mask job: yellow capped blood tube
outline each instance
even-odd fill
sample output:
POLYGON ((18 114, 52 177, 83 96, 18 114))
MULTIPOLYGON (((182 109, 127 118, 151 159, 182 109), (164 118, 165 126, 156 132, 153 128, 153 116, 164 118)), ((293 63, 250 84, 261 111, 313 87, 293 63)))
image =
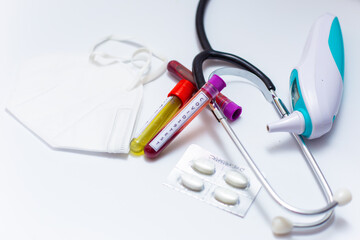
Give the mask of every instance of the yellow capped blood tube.
POLYGON ((158 132, 175 114, 181 107, 183 105, 190 99, 192 95, 196 90, 195 86, 191 82, 187 80, 183 79, 174 87, 168 95, 167 99, 163 103, 147 122, 143 128, 139 132, 132 140, 130 144, 130 153, 136 156, 143 155, 145 146, 158 132))

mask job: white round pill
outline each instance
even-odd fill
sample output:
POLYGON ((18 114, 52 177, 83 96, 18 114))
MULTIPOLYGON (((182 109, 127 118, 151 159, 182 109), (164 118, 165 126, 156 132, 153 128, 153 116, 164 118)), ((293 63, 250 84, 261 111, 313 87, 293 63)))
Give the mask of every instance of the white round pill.
POLYGON ((214 192, 214 196, 216 200, 225 204, 230 205, 234 205, 238 203, 238 199, 239 199, 238 195, 234 192, 228 189, 223 188, 219 187, 214 192))
POLYGON ((224 179, 226 183, 233 187, 243 189, 247 187, 249 183, 247 178, 243 173, 236 171, 231 170, 226 173, 224 179))
POLYGON ((181 177, 181 184, 188 189, 193 191, 197 191, 198 192, 203 190, 204 186, 204 185, 203 181, 199 178, 195 176, 188 174, 182 174, 181 177))
POLYGON ((201 158, 201 159, 194 160, 192 164, 192 168, 196 171, 203 174, 210 175, 214 174, 215 170, 215 166, 214 163, 209 161, 209 160, 201 158))

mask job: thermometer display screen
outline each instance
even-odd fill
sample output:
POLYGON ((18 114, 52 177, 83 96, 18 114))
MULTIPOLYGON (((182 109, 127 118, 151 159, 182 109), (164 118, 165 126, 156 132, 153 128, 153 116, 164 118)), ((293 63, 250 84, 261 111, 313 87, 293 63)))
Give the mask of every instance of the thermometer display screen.
POLYGON ((300 97, 300 96, 297 85, 297 81, 295 79, 292 84, 291 91, 291 92, 292 103, 293 109, 299 99, 300 97))

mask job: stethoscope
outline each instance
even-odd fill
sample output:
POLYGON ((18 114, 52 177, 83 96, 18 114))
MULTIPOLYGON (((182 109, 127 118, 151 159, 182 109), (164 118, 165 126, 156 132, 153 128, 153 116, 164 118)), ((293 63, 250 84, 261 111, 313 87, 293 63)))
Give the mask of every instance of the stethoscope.
MULTIPOLYGON (((324 214, 320 219, 310 222, 303 223, 301 222, 292 222, 284 217, 275 217, 272 222, 272 229, 275 234, 286 234, 292 231, 292 229, 303 229, 317 227, 322 225, 330 220, 333 215, 334 208, 339 205, 345 205, 351 198, 351 194, 346 190, 340 190, 334 196, 325 178, 313 156, 301 136, 292 133, 314 175, 321 188, 323 194, 326 200, 326 205, 322 208, 310 210, 302 209, 293 206, 284 201, 274 190, 250 156, 229 124, 226 118, 214 100, 209 106, 217 119, 222 125, 262 185, 274 200, 281 206, 287 210, 297 214, 306 215, 315 215, 324 214), (342 201, 344 196, 347 201, 342 201)), ((277 110, 281 118, 288 116, 289 112, 286 107, 276 93, 276 89, 273 83, 264 73, 247 61, 233 54, 217 51, 212 48, 208 40, 205 32, 203 19, 206 5, 209 0, 200 0, 196 14, 196 28, 198 37, 201 45, 204 50, 197 55, 193 61, 193 76, 199 89, 206 83, 203 72, 203 63, 209 59, 215 59, 230 63, 238 68, 222 68, 212 73, 219 75, 233 75, 242 76, 246 75, 246 78, 259 87, 262 91, 267 100, 273 104, 277 110)))

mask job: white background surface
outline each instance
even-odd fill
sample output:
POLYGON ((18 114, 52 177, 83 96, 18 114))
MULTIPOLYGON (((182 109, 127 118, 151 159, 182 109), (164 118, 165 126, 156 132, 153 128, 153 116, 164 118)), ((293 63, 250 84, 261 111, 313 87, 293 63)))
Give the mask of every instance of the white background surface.
MULTIPOLYGON (((78 153, 54 150, 47 146, 3 110, 7 99, 16 85, 16 75, 23 63, 35 56, 62 53, 77 53, 86 54, 98 40, 110 34, 133 36, 172 59, 176 59, 190 69, 193 58, 200 50, 195 31, 195 13, 198 1, 145 1, 49 1, 1 0, 0 5, 0 107, 0 239, 274 239, 270 226, 271 219, 283 212, 262 189, 245 218, 240 218, 168 188, 162 184, 171 170, 189 145, 195 143, 231 161, 244 161, 220 126, 208 110, 201 113, 163 153, 157 161, 150 162, 141 157, 136 158, 125 155, 78 153)), ((288 83, 291 70, 298 62, 312 23, 325 12, 331 12, 339 17, 345 43, 345 86, 341 109, 331 133, 308 144, 333 189, 346 187, 352 190, 353 202, 348 206, 336 209, 336 216, 331 225, 319 230, 287 236, 281 239, 360 239, 359 175, 359 126, 360 116, 358 92, 360 85, 358 73, 360 61, 360 0, 278 1, 218 1, 212 0, 207 8, 205 20, 206 29, 210 42, 215 49, 231 52, 245 58, 266 73, 276 85, 278 95, 288 102, 288 83)), ((244 84, 230 83, 224 92, 243 107, 243 117, 232 125, 252 156, 282 197, 294 205, 304 208, 315 208, 323 205, 324 201, 296 146, 288 134, 268 134, 265 130, 266 123, 277 119, 277 114, 256 89, 244 84)), ((143 105, 138 122, 140 127, 163 100, 176 81, 166 72, 160 79, 145 86, 143 105)), ((305 222, 309 219, 295 217, 305 222)))

